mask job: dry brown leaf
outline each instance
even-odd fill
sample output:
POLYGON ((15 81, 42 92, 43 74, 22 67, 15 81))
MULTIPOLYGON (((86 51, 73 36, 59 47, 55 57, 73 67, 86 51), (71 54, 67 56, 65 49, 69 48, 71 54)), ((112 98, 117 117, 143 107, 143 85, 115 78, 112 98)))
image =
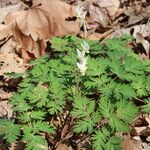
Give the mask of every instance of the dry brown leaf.
POLYGON ((9 150, 24 150, 25 148, 25 143, 21 143, 18 139, 18 141, 11 143, 10 148, 9 146, 9 150))
POLYGON ((7 98, 8 100, 11 96, 11 93, 8 93, 4 91, 1 89, 0 90, 0 117, 4 117, 5 116, 9 118, 11 118, 13 114, 13 112, 11 108, 10 103, 9 105, 7 98))
POLYGON ((150 142, 150 137, 149 135, 146 139, 146 141, 150 142))
POLYGON ((102 34, 94 32, 95 33, 93 33, 87 37, 89 38, 87 39, 94 40, 100 40, 102 38, 102 34))
MULTIPOLYGON (((0 56, 5 55, 6 55, 11 52, 13 52, 13 51, 16 46, 16 45, 15 41, 11 38, 10 37, 7 41, 3 41, 4 43, 5 44, 1 45, 0 50, 0 56)), ((0 61, 1 61, 1 60, 0 59, 0 61)))
POLYGON ((45 47, 44 40, 48 39, 53 36, 61 36, 67 34, 71 34, 76 33, 79 31, 79 27, 76 21, 66 21, 67 18, 72 17, 75 13, 75 11, 74 6, 72 6, 64 2, 62 2, 58 0, 48 0, 38 1, 36 0, 36 1, 32 7, 27 10, 17 12, 13 13, 10 13, 6 16, 5 21, 6 24, 12 24, 13 34, 16 40, 22 48, 22 50, 29 51, 30 53, 34 53, 33 51, 36 46, 40 49, 40 53, 41 55, 45 47))
POLYGON ((7 72, 12 73, 10 72, 22 73, 26 70, 27 66, 28 65, 23 62, 23 59, 22 59, 14 52, 17 51, 17 47, 15 41, 14 42, 13 38, 9 38, 9 40, 3 44, 0 48, 0 75, 4 75, 4 73, 9 73, 7 72))
POLYGON ((150 117, 145 117, 146 120, 149 125, 148 126, 150 129, 150 117))
POLYGON ((9 99, 11 97, 11 93, 6 92, 1 89, 0 90, 0 102, 2 100, 9 99))
POLYGON ((136 43, 137 41, 137 43, 141 43, 143 46, 145 50, 147 56, 149 56, 150 48, 150 44, 148 40, 145 40, 143 36, 141 35, 143 34, 137 33, 136 43))
POLYGON ((119 9, 120 3, 120 1, 118 0, 94 0, 94 3, 90 3, 89 10, 90 15, 91 19, 92 19, 96 22, 100 24, 101 26, 106 27, 110 24, 111 20, 112 20, 116 17, 115 16, 119 9))
POLYGON ((9 73, 13 72, 18 73, 23 73, 26 69, 27 68, 25 64, 24 64, 22 59, 21 59, 16 55, 13 53, 9 53, 6 55, 0 55, 0 61, 1 65, 0 70, 0 75, 4 75, 4 73, 9 73))
POLYGON ((146 126, 141 126, 143 127, 134 127, 135 131, 139 134, 147 128, 146 126))
POLYGON ((97 4, 100 6, 102 7, 100 8, 105 8, 107 11, 108 15, 112 18, 114 18, 115 15, 119 9, 120 5, 120 1, 118 0, 97 0, 97 4))
POLYGON ((148 19, 150 15, 150 6, 145 7, 147 8, 143 8, 139 5, 136 5, 131 7, 130 7, 126 9, 125 8, 124 15, 125 13, 128 17, 129 15, 129 18, 128 25, 132 25, 136 23, 137 23, 145 18, 146 19, 147 18, 148 19))
POLYGON ((108 16, 102 9, 102 8, 96 5, 97 6, 92 5, 89 7, 89 11, 91 20, 92 20, 97 23, 101 26, 103 27, 107 27, 110 22, 110 20, 108 16))
POLYGON ((134 135, 133 140, 137 141, 141 141, 141 140, 140 136, 135 136, 134 135))
POLYGON ((1 45, 12 35, 11 26, 9 25, 5 26, 7 25, 0 25, 0 45, 1 45))
POLYGON ((22 6, 20 3, 15 4, 14 2, 13 4, 9 1, 11 0, 3 0, 5 1, 0 0, 0 22, 1 24, 4 20, 5 15, 9 12, 15 12, 19 10, 21 10, 22 6))
POLYGON ((13 112, 11 108, 11 106, 10 106, 8 101, 1 101, 0 99, 0 117, 4 117, 11 118, 13 116, 13 112))
POLYGON ((123 35, 124 34, 131 34, 132 31, 134 33, 132 34, 136 39, 137 37, 137 33, 141 34, 144 38, 147 37, 149 37, 150 35, 150 26, 146 25, 142 24, 144 25, 136 25, 132 27, 126 28, 116 29, 115 32, 113 32, 110 36, 109 34, 109 38, 116 37, 116 36, 119 37, 123 35))
POLYGON ((71 146, 67 146, 66 144, 61 144, 63 143, 59 144, 56 150, 73 150, 71 146))
POLYGON ((123 150, 142 150, 141 143, 140 141, 136 142, 129 137, 131 136, 127 136, 124 140, 123 143, 123 150))

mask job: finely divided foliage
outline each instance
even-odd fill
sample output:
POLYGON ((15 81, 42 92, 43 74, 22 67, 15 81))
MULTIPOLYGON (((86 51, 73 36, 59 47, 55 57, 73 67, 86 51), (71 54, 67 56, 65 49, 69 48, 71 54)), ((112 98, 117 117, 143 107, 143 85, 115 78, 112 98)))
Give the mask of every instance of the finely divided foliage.
MULTIPOLYGON (((121 150, 121 137, 119 133, 129 132, 131 128, 130 124, 137 115, 139 110, 146 112, 150 112, 149 85, 149 81, 150 63, 147 61, 143 61, 126 45, 132 38, 127 36, 107 40, 101 45, 96 41, 88 41, 71 36, 66 36, 62 38, 53 38, 51 41, 52 52, 50 58, 47 56, 40 58, 32 62, 33 68, 24 74, 22 82, 19 84, 18 91, 14 93, 10 101, 11 104, 15 113, 15 121, 7 120, 0 120, 0 134, 9 142, 13 142, 19 139, 26 143, 26 149, 29 150, 42 149, 49 146, 44 136, 47 132, 50 136, 54 136, 60 128, 54 124, 53 125, 52 119, 56 117, 61 118, 63 113, 68 112, 68 117, 74 119, 73 125, 68 130, 80 135, 84 134, 90 137, 90 142, 95 150, 121 150), (140 109, 133 103, 140 99, 147 103, 140 109), (84 59, 87 62, 84 64, 84 59), (81 64, 83 68, 78 65, 81 64)), ((16 74, 15 77, 19 77, 16 74)))

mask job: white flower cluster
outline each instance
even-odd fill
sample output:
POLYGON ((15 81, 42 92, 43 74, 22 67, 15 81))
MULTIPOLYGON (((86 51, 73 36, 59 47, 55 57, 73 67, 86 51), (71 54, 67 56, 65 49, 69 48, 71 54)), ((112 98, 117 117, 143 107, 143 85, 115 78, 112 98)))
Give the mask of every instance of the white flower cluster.
POLYGON ((85 23, 85 20, 87 12, 86 10, 85 12, 82 5, 78 5, 76 9, 76 16, 80 23, 80 27, 81 26, 85 23))
POLYGON ((89 47, 88 43, 84 41, 83 45, 82 43, 81 45, 83 50, 81 52, 78 48, 77 50, 78 58, 79 58, 79 62, 77 62, 77 66, 79 69, 82 76, 84 76, 86 72, 87 68, 87 62, 88 56, 87 58, 85 54, 88 53, 89 53, 89 47))

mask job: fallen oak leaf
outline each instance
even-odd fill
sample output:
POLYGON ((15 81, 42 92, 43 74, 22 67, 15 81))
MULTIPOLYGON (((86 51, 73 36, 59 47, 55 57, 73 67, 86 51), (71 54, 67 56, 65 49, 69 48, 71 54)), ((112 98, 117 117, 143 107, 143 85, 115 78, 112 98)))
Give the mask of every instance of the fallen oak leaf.
POLYGON ((62 36, 66 34, 71 34, 78 33, 79 29, 78 23, 74 21, 67 21, 65 20, 69 17, 73 17, 75 15, 75 11, 74 6, 72 6, 64 2, 57 0, 44 0, 41 2, 36 0, 36 2, 33 1, 33 6, 27 10, 17 12, 13 13, 9 13, 5 18, 5 23, 8 24, 6 25, 11 24, 13 33, 13 35, 18 43, 22 48, 22 51, 27 51, 33 54, 34 54, 34 50, 36 46, 37 47, 41 49, 40 51, 40 55, 42 54, 45 48, 45 46, 44 41, 48 39, 53 36, 62 36))

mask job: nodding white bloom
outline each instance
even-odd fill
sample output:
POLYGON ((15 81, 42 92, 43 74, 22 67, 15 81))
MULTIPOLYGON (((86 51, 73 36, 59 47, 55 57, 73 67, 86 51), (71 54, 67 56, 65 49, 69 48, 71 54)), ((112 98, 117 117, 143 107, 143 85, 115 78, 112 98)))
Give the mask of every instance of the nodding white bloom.
POLYGON ((77 66, 79 69, 82 76, 84 76, 87 69, 87 65, 86 67, 87 63, 87 59, 88 59, 85 55, 85 51, 81 51, 78 49, 77 48, 78 59, 79 57, 79 62, 77 62, 77 66))
POLYGON ((81 51, 78 49, 77 48, 77 53, 80 63, 82 63, 85 57, 85 51, 81 51))
POLYGON ((89 53, 89 47, 88 43, 84 41, 83 45, 82 43, 81 45, 83 50, 81 52, 78 48, 77 50, 77 54, 79 59, 79 62, 77 62, 77 66, 79 69, 82 76, 84 76, 87 69, 87 62, 88 56, 87 58, 85 54, 88 53, 89 53))
POLYGON ((77 61, 77 65, 79 69, 82 76, 84 76, 87 69, 87 65, 86 67, 87 63, 87 58, 85 56, 82 61, 82 63, 80 62, 79 64, 77 61))
POLYGON ((81 44, 83 51, 85 51, 85 53, 89 53, 89 48, 90 48, 87 42, 83 41, 85 42, 81 44))
POLYGON ((76 9, 76 16, 80 23, 80 27, 81 26, 84 24, 86 15, 87 13, 88 12, 83 10, 83 6, 82 5, 78 5, 76 9))

